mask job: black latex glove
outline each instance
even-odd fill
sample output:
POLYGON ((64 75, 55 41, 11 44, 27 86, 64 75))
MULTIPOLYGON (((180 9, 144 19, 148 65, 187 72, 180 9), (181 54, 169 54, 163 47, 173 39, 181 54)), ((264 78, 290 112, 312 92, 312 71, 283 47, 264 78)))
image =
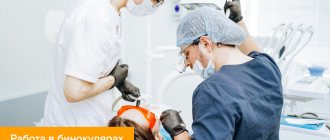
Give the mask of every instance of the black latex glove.
POLYGON ((127 101, 132 102, 133 102, 135 101, 136 100, 130 97, 136 97, 136 98, 140 97, 140 93, 139 88, 138 88, 131 83, 126 80, 123 83, 117 86, 118 90, 122 93, 122 98, 127 101))
POLYGON ((171 135, 172 139, 174 139, 174 137, 184 132, 185 131, 187 131, 186 127, 178 111, 171 109, 167 110, 166 110, 161 114, 160 119, 165 130, 171 135))
POLYGON ((234 0, 230 1, 226 1, 225 6, 224 4, 224 9, 225 15, 228 9, 230 10, 230 13, 229 18, 236 23, 237 23, 243 19, 242 13, 241 10, 240 0, 234 0))
POLYGON ((126 64, 119 64, 117 63, 115 67, 113 69, 109 75, 112 75, 115 79, 113 86, 109 89, 112 89, 114 87, 115 87, 123 83, 125 80, 128 74, 128 65, 126 64))

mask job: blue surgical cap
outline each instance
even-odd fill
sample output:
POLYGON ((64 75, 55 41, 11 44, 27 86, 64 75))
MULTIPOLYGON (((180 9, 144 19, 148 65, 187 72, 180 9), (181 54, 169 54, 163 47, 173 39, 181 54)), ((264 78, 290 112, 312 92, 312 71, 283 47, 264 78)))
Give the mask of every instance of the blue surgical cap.
POLYGON ((211 40, 212 42, 217 43, 221 43, 231 45, 240 45, 244 41, 245 37, 245 33, 243 29, 224 15, 223 11, 219 11, 209 7, 202 7, 194 10, 187 14, 181 21, 177 29, 177 46, 183 49, 189 45, 190 45, 197 39, 201 36, 207 35, 211 40))

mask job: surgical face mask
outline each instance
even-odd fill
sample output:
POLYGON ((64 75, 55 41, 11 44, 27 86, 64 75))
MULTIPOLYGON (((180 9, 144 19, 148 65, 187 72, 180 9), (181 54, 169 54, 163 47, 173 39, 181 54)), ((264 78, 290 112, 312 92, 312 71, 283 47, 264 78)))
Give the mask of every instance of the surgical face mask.
POLYGON ((153 14, 157 9, 156 7, 153 7, 153 4, 151 0, 142 0, 144 1, 140 4, 138 5, 133 1, 135 0, 128 0, 127 4, 126 5, 127 10, 133 15, 135 16, 139 16, 139 17, 153 14))
MULTIPOLYGON (((201 62, 197 59, 196 60, 193 66, 193 68, 194 72, 195 72, 200 75, 203 79, 207 79, 208 78, 215 73, 215 67, 213 63, 212 62, 212 54, 209 58, 208 56, 209 61, 208 59, 208 63, 206 67, 207 68, 204 68, 201 62)), ((206 48, 201 45, 199 45, 199 50, 204 56, 207 55, 208 55, 207 52, 206 48)))

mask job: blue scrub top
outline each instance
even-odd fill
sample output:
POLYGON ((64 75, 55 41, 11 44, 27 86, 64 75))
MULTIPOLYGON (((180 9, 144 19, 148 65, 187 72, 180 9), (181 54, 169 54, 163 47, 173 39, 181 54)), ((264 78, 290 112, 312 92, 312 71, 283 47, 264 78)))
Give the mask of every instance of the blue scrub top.
POLYGON ((220 70, 200 84, 194 92, 192 104, 193 108, 193 121, 192 128, 194 133, 192 138, 198 140, 278 140, 279 138, 280 117, 283 104, 281 77, 280 71, 276 64, 271 57, 266 54, 255 52, 248 54, 255 59, 239 65, 223 65, 220 70))

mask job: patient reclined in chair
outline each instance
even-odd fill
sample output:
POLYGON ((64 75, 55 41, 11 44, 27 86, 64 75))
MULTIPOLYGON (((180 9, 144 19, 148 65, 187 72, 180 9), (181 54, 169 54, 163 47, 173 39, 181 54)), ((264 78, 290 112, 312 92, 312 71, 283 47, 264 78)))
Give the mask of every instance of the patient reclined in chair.
POLYGON ((134 139, 137 140, 172 140, 170 136, 162 126, 159 118, 162 111, 163 111, 170 108, 166 106, 141 104, 143 105, 140 106, 136 105, 122 105, 118 111, 116 116, 112 118, 108 124, 109 127, 133 127, 134 129, 134 139))

